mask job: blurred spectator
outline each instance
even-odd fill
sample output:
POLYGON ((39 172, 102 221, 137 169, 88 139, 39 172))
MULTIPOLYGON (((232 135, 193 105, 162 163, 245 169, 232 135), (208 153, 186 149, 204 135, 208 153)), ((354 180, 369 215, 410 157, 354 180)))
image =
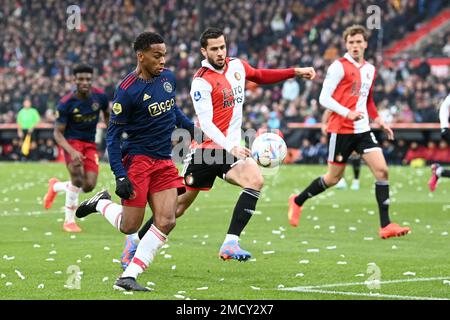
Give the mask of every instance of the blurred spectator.
POLYGON ((424 146, 420 146, 416 141, 412 142, 409 148, 406 153, 405 157, 403 160, 403 164, 410 164, 412 160, 419 159, 425 159, 426 157, 426 149, 424 146))
POLYGON ((25 99, 23 103, 23 108, 19 112, 17 117, 18 133, 18 138, 23 139, 28 133, 33 134, 35 126, 39 123, 40 119, 39 113, 36 109, 32 107, 30 99, 25 99))
POLYGON ((289 79, 283 83, 282 90, 282 98, 286 100, 291 101, 295 100, 298 96, 300 92, 300 87, 297 81, 293 78, 289 79))

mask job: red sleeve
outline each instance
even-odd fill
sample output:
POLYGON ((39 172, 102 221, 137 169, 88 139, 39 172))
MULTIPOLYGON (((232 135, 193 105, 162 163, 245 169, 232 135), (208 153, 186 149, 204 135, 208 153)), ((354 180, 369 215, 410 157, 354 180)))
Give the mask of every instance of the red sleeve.
POLYGON ((377 111, 373 97, 373 92, 375 81, 376 75, 376 71, 375 69, 374 76, 374 77, 371 88, 370 89, 367 101, 367 109, 369 116, 370 119, 376 119, 379 115, 377 111))
POLYGON ((246 79, 254 82, 260 84, 270 84, 278 82, 294 77, 295 73, 294 68, 286 69, 256 69, 252 67, 245 61, 241 60, 242 63, 245 69, 246 75, 246 79))

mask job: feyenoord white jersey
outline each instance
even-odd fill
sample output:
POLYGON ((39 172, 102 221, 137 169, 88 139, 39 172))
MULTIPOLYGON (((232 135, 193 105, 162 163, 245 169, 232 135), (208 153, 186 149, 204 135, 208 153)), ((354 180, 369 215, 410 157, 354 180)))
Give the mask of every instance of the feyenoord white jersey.
POLYGON ((375 106, 372 93, 376 75, 376 70, 373 65, 365 61, 361 64, 357 63, 347 52, 343 58, 336 60, 329 66, 320 96, 319 102, 325 107, 333 111, 330 117, 327 130, 331 133, 348 134, 362 133, 370 130, 369 122, 369 118, 374 119, 378 117, 378 113, 375 106), (360 112, 364 113, 364 118, 357 121, 352 121, 346 118, 349 111, 360 112))

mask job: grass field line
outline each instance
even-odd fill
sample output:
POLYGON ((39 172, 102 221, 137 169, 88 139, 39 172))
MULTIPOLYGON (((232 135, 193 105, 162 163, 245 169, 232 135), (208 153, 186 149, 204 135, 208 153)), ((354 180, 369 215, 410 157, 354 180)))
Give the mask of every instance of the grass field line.
MULTIPOLYGON (((300 286, 296 287, 284 288, 278 289, 284 291, 292 291, 308 293, 332 294, 339 295, 360 296, 373 297, 388 298, 399 299, 422 300, 450 300, 446 298, 422 297, 412 296, 394 295, 374 293, 365 293, 353 292, 341 291, 325 290, 321 290, 321 288, 327 288, 344 287, 362 285, 366 285, 371 282, 366 281, 364 282, 358 282, 340 283, 328 284, 312 286, 300 286)), ((450 276, 446 277, 432 277, 424 278, 402 279, 390 280, 376 282, 378 284, 406 283, 408 282, 422 282, 444 280, 449 280, 450 276)))
POLYGON ((291 291, 295 291, 305 293, 313 293, 326 294, 335 295, 358 296, 363 297, 380 298, 400 299, 405 300, 450 300, 446 298, 432 297, 409 296, 405 295, 393 295, 389 294, 371 293, 350 292, 342 291, 323 290, 317 289, 310 289, 299 287, 295 287, 298 289, 292 288, 284 288, 279 290, 294 289, 296 290, 288 290, 291 291))

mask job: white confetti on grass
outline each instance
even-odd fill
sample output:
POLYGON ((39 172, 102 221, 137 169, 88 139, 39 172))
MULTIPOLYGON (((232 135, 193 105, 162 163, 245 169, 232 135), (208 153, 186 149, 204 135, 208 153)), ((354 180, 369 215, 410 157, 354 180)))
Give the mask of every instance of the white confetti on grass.
POLYGON ((200 288, 196 288, 196 290, 200 291, 204 290, 208 290, 208 287, 198 287, 200 288))
POLYGON ((109 251, 111 249, 107 246, 106 245, 103 249, 106 251, 109 251))
POLYGON ((320 251, 319 249, 307 249, 307 252, 310 253, 316 253, 320 251))
POLYGON ((53 255, 57 254, 57 251, 53 250, 49 252, 49 255, 53 255))
POLYGON ((175 294, 174 297, 180 299, 185 299, 185 296, 177 294, 175 294))
POLYGON ((62 274, 62 271, 55 271, 54 274, 62 274))
POLYGON ((302 264, 309 264, 310 261, 306 259, 304 260, 300 260, 299 263, 302 264))
POLYGON ((372 237, 364 237, 365 242, 366 241, 371 241, 375 239, 372 237))
POLYGON ((345 261, 338 261, 337 264, 340 265, 345 265, 348 263, 345 261))
POLYGON ((273 251, 263 251, 263 253, 264 255, 271 254, 275 253, 275 251, 271 250, 273 251))
POLYGON ((327 246, 326 249, 329 250, 333 250, 337 249, 337 246, 335 245, 333 246, 327 246))
POLYGON ((3 259, 10 261, 10 260, 14 260, 15 258, 15 256, 10 256, 10 257, 6 255, 3 255, 3 259))
POLYGON ((281 231, 279 230, 272 230, 272 234, 281 234, 281 231))
POLYGON ((349 227, 349 229, 348 227, 349 231, 355 231, 358 229, 355 227, 349 227))
POLYGON ((0 276, 0 278, 6 278, 6 275, 2 273, 0 276))
POLYGON ((25 276, 23 276, 19 270, 15 270, 15 272, 21 280, 25 280, 25 276))
POLYGON ((35 248, 39 248, 42 247, 38 244, 34 244, 33 247, 35 248))
POLYGON ((442 232, 441 235, 444 236, 448 236, 448 232, 444 231, 446 232, 442 232))
POLYGON ((122 291, 122 294, 127 295, 132 295, 135 293, 132 291, 122 291))
POLYGON ((169 254, 165 254, 164 257, 166 259, 170 259, 173 257, 169 254))
POLYGON ((23 227, 22 230, 23 231, 28 231, 28 228, 27 227, 23 227))
POLYGON ((40 289, 44 289, 45 285, 44 287, 44 283, 43 285, 42 283, 38 285, 37 288, 40 289))
POLYGON ((279 289, 281 289, 285 287, 283 284, 280 284, 276 287, 279 289))
POLYGON ((148 281, 147 284, 147 286, 155 286, 155 283, 150 281, 148 281))
POLYGON ((314 229, 320 229, 320 225, 316 225, 315 224, 314 229))
POLYGON ((11 282, 7 282, 6 281, 5 286, 11 286, 14 284, 11 282))
POLYGON ((396 245, 392 245, 392 249, 395 250, 397 249, 397 246, 396 245))
POLYGON ((256 290, 261 290, 261 288, 259 287, 254 286, 250 286, 251 289, 256 290))
POLYGON ((105 282, 109 280, 109 278, 107 277, 103 277, 102 280, 102 282, 105 282))
POLYGON ((70 239, 76 239, 76 235, 72 235, 71 234, 70 239))
POLYGON ((304 277, 304 274, 302 273, 298 273, 294 276, 297 277, 304 277))
POLYGON ((176 270, 176 265, 172 265, 171 268, 172 270, 176 270))
POLYGON ((404 272, 403 275, 408 276, 414 276, 417 274, 415 272, 407 271, 408 272, 404 272))
POLYGON ((86 253, 85 258, 90 259, 93 257, 89 254, 87 254, 86 253))
POLYGON ((355 277, 363 277, 366 275, 362 273, 359 274, 356 274, 355 277))
POLYGON ((445 284, 450 285, 450 281, 448 280, 443 280, 443 284, 445 284))
POLYGON ((52 234, 52 232, 46 232, 45 235, 47 236, 51 236, 52 234))

